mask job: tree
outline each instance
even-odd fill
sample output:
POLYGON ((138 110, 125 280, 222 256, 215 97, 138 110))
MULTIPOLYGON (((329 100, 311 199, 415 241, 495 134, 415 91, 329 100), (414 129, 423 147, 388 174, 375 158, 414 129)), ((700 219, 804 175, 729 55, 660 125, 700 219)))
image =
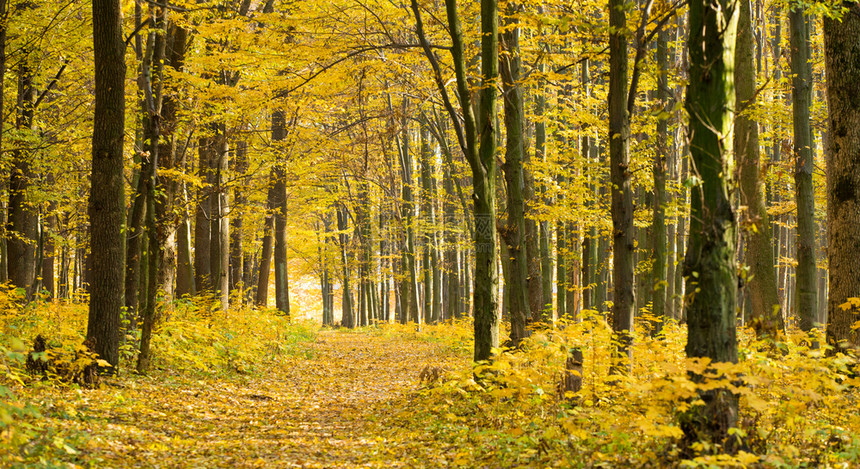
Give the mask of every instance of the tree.
MULTIPOLYGON (((688 329, 686 356, 692 358, 704 357, 714 362, 737 362, 736 316, 737 274, 735 263, 736 222, 732 202, 734 163, 731 148, 733 112, 735 102, 733 74, 735 45, 739 9, 736 0, 722 0, 718 2, 695 0, 690 3, 688 48, 690 60, 690 74, 685 106, 689 116, 689 131, 691 170, 697 179, 692 191, 690 215, 690 232, 684 268, 688 292, 692 292, 686 306, 688 329)), ((718 444, 728 444, 730 440, 729 429, 737 426, 738 410, 738 397, 724 387, 700 393, 704 404, 691 409, 682 421, 682 427, 689 441, 711 441, 718 444)))
POLYGON ((797 209, 796 245, 797 253, 796 282, 796 306, 800 321, 800 328, 805 331, 812 330, 816 318, 817 296, 817 276, 815 236, 816 228, 814 206, 814 190, 812 178, 813 166, 813 142, 810 120, 811 95, 812 91, 809 38, 809 24, 805 9, 802 5, 794 5, 789 12, 790 27, 793 123, 794 129, 793 150, 795 166, 795 198, 797 209))
POLYGON ((734 140, 734 152, 739 168, 739 179, 741 204, 747 207, 743 221, 745 246, 745 261, 749 266, 749 278, 747 286, 751 309, 746 321, 757 331, 758 336, 767 335, 774 337, 784 330, 784 321, 780 309, 774 265, 771 225, 765 203, 764 186, 760 179, 761 169, 758 124, 750 118, 750 111, 754 104, 755 88, 755 58, 750 6, 748 1, 741 1, 738 26, 734 76, 736 99, 739 111, 735 119, 734 140))
MULTIPOLYGON (((612 310, 612 320, 613 332, 618 335, 618 355, 630 357, 630 333, 633 329, 634 307, 634 239, 633 208, 629 149, 630 121, 627 106, 627 44, 625 4, 623 0, 609 0, 609 23, 611 29, 609 43, 610 54, 609 91, 608 101, 609 121, 608 135, 609 145, 612 225, 614 280, 614 300, 612 310)), ((620 364, 614 364, 616 371, 622 371, 620 364)))
POLYGON ((528 256, 537 253, 528 253, 527 248, 525 210, 526 212, 526 192, 523 162, 525 154, 525 146, 523 129, 525 116, 520 74, 519 28, 515 4, 510 2, 506 13, 505 28, 501 35, 501 44, 504 51, 500 61, 500 74, 502 79, 505 132, 505 161, 502 167, 506 183, 507 207, 508 218, 507 225, 502 232, 508 254, 502 261, 509 264, 505 287, 509 295, 508 302, 511 320, 511 341, 513 346, 517 346, 528 334, 526 327, 531 315, 529 292, 529 267, 528 256))
POLYGON ((92 140, 92 164, 91 187, 88 208, 91 230, 90 277, 91 283, 87 338, 94 343, 95 352, 114 367, 119 364, 120 314, 123 304, 123 239, 124 211, 123 147, 125 104, 125 47, 122 35, 121 9, 119 0, 93 0, 93 35, 95 86, 94 126, 92 140))
POLYGON ((827 342, 838 351, 845 351, 860 346, 860 330, 853 327, 856 323, 860 309, 856 302, 848 302, 848 298, 856 298, 860 293, 860 265, 857 261, 857 248, 860 244, 860 166, 860 76, 860 44, 857 40, 860 35, 860 3, 846 4, 847 9, 842 18, 824 18, 823 27, 827 88, 826 93, 829 112, 827 157, 828 243, 829 284, 827 342))
POLYGON ((412 0, 412 9, 416 19, 417 36, 433 69, 433 77, 455 129, 461 149, 471 169, 473 182, 473 201, 475 259, 473 301, 475 339, 474 354, 475 361, 490 359, 493 348, 498 347, 498 271, 496 262, 498 251, 498 241, 495 227, 496 217, 495 199, 496 171, 496 131, 494 119, 497 99, 495 84, 499 74, 498 53, 498 0, 481 0, 481 78, 480 97, 477 120, 472 107, 470 85, 467 79, 463 34, 456 0, 446 0, 446 9, 450 36, 452 40, 451 53, 454 65, 461 116, 454 109, 442 79, 440 65, 425 36, 419 8, 416 0, 412 0))

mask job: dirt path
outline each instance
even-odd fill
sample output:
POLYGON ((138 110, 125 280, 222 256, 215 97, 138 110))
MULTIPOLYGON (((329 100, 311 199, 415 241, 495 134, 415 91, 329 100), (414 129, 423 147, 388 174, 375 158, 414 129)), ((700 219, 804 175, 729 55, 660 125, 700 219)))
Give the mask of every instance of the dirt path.
POLYGON ((108 386, 89 395, 87 399, 106 399, 112 404, 106 407, 104 402, 90 409, 80 409, 92 420, 81 422, 91 436, 80 458, 101 467, 384 467, 412 465, 390 451, 389 443, 377 434, 375 409, 417 387, 419 371, 426 364, 437 365, 447 359, 438 346, 431 343, 384 338, 365 334, 323 332, 310 347, 311 358, 284 357, 264 370, 261 366, 251 374, 227 381, 215 380, 192 381, 159 377, 126 381, 124 390, 108 386))

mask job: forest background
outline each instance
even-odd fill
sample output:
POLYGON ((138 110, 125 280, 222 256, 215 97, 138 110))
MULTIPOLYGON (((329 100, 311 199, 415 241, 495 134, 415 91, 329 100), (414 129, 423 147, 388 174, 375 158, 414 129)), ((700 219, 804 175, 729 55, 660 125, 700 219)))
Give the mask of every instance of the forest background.
MULTIPOLYGON (((667 461, 709 464, 789 463, 800 450, 806 463, 838 463, 858 458, 855 372, 860 283, 853 261, 858 244, 857 85, 856 4, 769 1, 700 3, 563 1, 466 3, 365 1, 295 2, 0 1, 2 94, 0 280, 8 283, 3 336, 9 388, 26 397, 34 380, 21 370, 35 335, 45 335, 29 355, 54 377, 92 386, 86 366, 151 374, 152 360, 177 360, 167 338, 179 320, 230 326, 232 315, 258 308, 261 318, 303 319, 351 328, 379 325, 420 341, 446 335, 429 326, 450 321, 450 340, 460 341, 465 320, 476 367, 425 368, 441 388, 422 389, 426 402, 467 394, 463 408, 493 404, 489 415, 529 412, 562 412, 555 421, 534 427, 543 436, 513 442, 543 458, 579 444, 604 454, 623 432, 649 436, 634 452, 639 458, 656 450, 667 461), (654 416, 650 424, 629 416, 616 429, 595 431, 602 413, 654 416), (390 323, 416 324, 416 335, 390 323), (592 398, 576 398, 584 383, 592 398)), ((34 439, 33 410, 10 398, 3 406, 4 440, 11 445, 34 439)))

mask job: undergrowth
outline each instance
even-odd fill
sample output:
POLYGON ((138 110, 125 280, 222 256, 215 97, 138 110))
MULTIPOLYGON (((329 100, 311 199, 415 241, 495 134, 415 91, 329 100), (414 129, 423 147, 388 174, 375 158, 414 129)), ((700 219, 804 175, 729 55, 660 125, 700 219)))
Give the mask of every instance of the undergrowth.
MULTIPOLYGON (((0 467, 79 467, 83 461, 80 448, 91 441, 88 434, 71 429, 62 422, 90 418, 75 409, 80 406, 87 408, 90 391, 52 375, 35 376, 27 372, 25 362, 37 334, 45 338, 50 353, 37 355, 55 357, 73 356, 84 340, 88 310, 85 302, 50 302, 32 303, 25 307, 14 291, 0 289, 0 361, 4 369, 0 381, 0 467)), ((191 380, 240 380, 264 366, 284 360, 313 358, 309 343, 315 341, 317 326, 308 323, 294 322, 272 310, 232 309, 225 315, 208 307, 210 299, 181 300, 163 309, 152 338, 152 362, 149 376, 139 376, 134 373, 139 336, 136 328, 127 327, 120 346, 121 364, 114 375, 103 380, 101 394, 109 394, 111 399, 98 405, 127 405, 122 389, 137 387, 137 382, 187 382, 191 380)))
MULTIPOLYGON (((405 402, 394 403, 384 424, 389 436, 407 432, 409 452, 440 452, 446 464, 463 467, 856 467, 860 462, 860 381, 848 371, 855 359, 841 355, 825 357, 826 350, 812 350, 802 344, 800 333, 783 342, 758 341, 749 330, 740 331, 740 363, 734 365, 684 359, 685 328, 668 323, 657 338, 650 338, 647 322, 641 322, 634 341, 632 375, 624 377, 609 376, 611 330, 601 316, 587 310, 585 320, 562 328, 535 331, 518 350, 499 350, 492 362, 447 371, 439 381, 423 386, 405 402), (741 396, 739 426, 729 432, 738 439, 741 450, 736 455, 725 454, 721 448, 702 442, 693 444, 694 455, 683 452, 677 414, 702 403, 698 391, 726 386, 741 396), (583 389, 575 394, 562 392, 560 385, 569 351, 574 346, 583 350, 583 389), (687 370, 699 371, 709 378, 703 383, 692 382, 687 370)), ((452 346, 471 331, 467 322, 448 326, 452 346)), ((440 336, 431 326, 418 333, 413 326, 411 334, 419 340, 437 340, 440 336)), ((386 326, 395 335, 405 326, 386 326)))

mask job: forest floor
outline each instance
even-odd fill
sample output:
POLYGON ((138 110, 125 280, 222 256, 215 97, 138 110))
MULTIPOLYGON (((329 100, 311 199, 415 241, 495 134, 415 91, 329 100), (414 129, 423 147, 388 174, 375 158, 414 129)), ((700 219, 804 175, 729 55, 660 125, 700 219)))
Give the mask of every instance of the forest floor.
POLYGON ((860 379, 849 372, 854 358, 809 349, 799 335, 779 343, 757 341, 748 330, 741 331, 738 364, 713 364, 684 358, 685 328, 669 322, 658 337, 649 335, 647 320, 638 324, 630 376, 609 375, 612 332, 601 316, 591 313, 581 322, 535 331, 518 350, 499 350, 490 363, 472 364, 472 323, 468 320, 422 327, 385 323, 353 330, 322 328, 315 324, 289 320, 273 311, 244 308, 215 315, 206 300, 181 302, 161 320, 152 341, 153 361, 147 375, 133 372, 139 334, 129 330, 122 344, 119 370, 92 389, 63 378, 62 371, 76 368, 87 315, 85 303, 53 303, 22 309, 4 302, 0 293, 0 401, 0 467, 20 468, 405 467, 411 468, 690 467, 860 467, 860 379), (699 390, 729 387, 741 397, 738 427, 731 432, 743 445, 738 454, 724 454, 720 446, 703 441, 684 446, 678 414, 697 404, 699 390), (24 367, 33 338, 39 334, 47 340, 52 369, 47 378, 24 367), (575 393, 561 387, 572 348, 583 351, 582 389, 575 393), (703 382, 690 381, 688 370, 709 374, 703 382))
POLYGON ((319 332, 313 341, 305 343, 299 356, 286 354, 248 371, 205 377, 159 370, 146 377, 104 378, 99 389, 58 392, 54 387, 44 387, 29 397, 42 402, 43 415, 69 436, 61 442, 67 449, 66 462, 95 467, 405 467, 424 465, 397 451, 397 444, 381 435, 379 421, 386 409, 403 405, 403 397, 420 385, 419 373, 425 367, 467 366, 467 360, 435 343, 366 333, 349 333, 328 330, 319 332))

